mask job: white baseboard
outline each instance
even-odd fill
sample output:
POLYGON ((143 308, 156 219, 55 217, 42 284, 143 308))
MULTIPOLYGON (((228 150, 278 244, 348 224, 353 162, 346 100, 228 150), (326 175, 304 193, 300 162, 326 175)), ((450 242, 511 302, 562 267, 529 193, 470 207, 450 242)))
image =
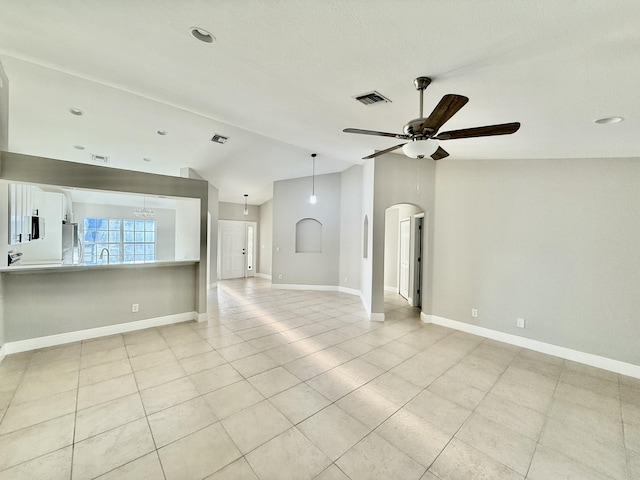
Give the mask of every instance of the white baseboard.
POLYGON ((421 311, 421 320, 426 323, 432 323, 510 344, 584 364, 632 377, 640 378, 640 366, 608 358, 563 347, 527 338, 457 321, 433 315, 427 315, 421 311))
POLYGON ((382 322, 385 321, 385 313, 378 313, 372 312, 374 313, 370 313, 369 316, 371 321, 378 321, 382 322))
POLYGON ((393 286, 384 286, 384 291, 394 293, 398 293, 398 288, 393 286))
POLYGON ((199 314, 193 311, 142 320, 133 322, 129 322, 106 326, 71 332, 5 343, 3 349, 5 355, 54 346, 89 339, 160 326, 172 324, 192 320, 198 320, 199 316, 204 314, 199 314))
POLYGON ((6 354, 4 346, 0 346, 0 364, 4 358, 6 354))
POLYGON ((208 321, 208 313, 204 312, 206 313, 196 313, 197 318, 195 319, 199 322, 204 322, 208 321))
POLYGON ((339 292, 348 294, 356 296, 358 296, 362 299, 362 294, 360 290, 339 286, 338 289, 339 292))
POLYGON ((256 273, 255 276, 261 278, 271 281, 273 276, 265 274, 261 273, 256 273))

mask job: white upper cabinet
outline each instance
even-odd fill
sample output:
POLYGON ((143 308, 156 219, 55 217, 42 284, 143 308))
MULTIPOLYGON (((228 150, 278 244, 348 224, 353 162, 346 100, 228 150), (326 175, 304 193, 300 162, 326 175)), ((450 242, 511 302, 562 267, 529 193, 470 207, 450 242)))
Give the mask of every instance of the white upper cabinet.
POLYGON ((33 185, 10 183, 8 191, 9 195, 8 203, 9 207, 9 233, 8 244, 13 245, 24 243, 31 241, 32 217, 38 213, 37 197, 41 189, 33 185))

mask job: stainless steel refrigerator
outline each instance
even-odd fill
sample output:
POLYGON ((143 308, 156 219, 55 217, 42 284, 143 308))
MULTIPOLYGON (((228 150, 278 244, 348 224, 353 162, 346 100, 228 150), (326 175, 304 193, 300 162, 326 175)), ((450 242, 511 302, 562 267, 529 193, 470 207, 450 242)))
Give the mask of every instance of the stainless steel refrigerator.
POLYGON ((78 223, 68 223, 62 225, 62 264, 77 264, 82 263, 82 243, 79 236, 78 223))

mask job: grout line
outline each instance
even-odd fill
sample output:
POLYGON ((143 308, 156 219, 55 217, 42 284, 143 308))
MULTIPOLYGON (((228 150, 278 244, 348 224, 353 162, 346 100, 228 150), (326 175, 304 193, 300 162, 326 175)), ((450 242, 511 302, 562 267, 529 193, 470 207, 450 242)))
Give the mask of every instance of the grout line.
MULTIPOLYGON (((142 405, 143 410, 145 419, 147 424, 149 434, 151 437, 159 464, 164 477, 166 480, 166 474, 158 453, 158 447, 149 421, 149 417, 147 413, 147 410, 140 394, 141 391, 138 384, 138 381, 133 370, 133 366, 130 364, 134 381, 137 389, 136 393, 138 396, 142 405)), ((129 363, 131 363, 131 358, 125 344, 125 349, 129 363)), ((121 465, 115 468, 119 468, 123 465, 121 465)), ((123 344, 124 342, 124 336, 123 338, 123 344)), ((158 328, 153 328, 156 330, 158 328)), ((159 331, 157 332, 161 335, 159 331)), ((137 419, 133 421, 140 420, 137 419)), ((138 460, 136 459, 131 461, 138 460)))

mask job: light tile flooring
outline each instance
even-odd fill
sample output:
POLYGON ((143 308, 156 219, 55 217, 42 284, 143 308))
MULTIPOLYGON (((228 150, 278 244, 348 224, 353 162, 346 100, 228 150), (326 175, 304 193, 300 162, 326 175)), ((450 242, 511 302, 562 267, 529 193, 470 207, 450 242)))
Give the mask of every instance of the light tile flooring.
POLYGON ((9 356, 0 365, 0 479, 263 479, 356 479, 636 479, 640 478, 640 381, 419 321, 418 313, 394 295, 387 295, 387 322, 367 322, 359 298, 339 293, 272 290, 264 279, 221 282, 210 294, 209 323, 189 322, 9 356))

